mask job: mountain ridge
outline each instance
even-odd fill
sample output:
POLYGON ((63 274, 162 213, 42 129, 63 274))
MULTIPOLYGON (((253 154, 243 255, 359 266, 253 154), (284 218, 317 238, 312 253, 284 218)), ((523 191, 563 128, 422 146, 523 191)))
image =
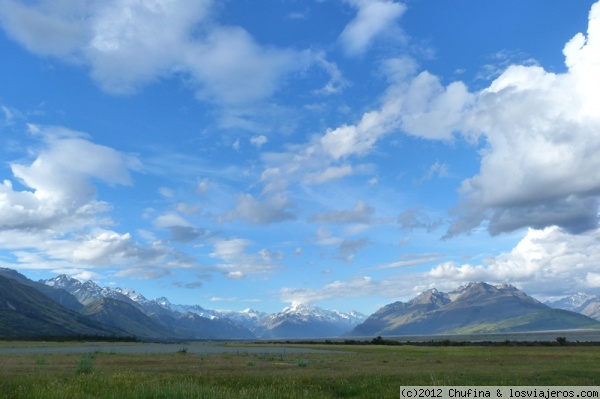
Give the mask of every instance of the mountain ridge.
POLYGON ((125 336, 126 334, 90 319, 59 304, 32 286, 23 284, 16 280, 0 275, 0 334, 1 338, 31 338, 44 336, 48 337, 92 335, 97 336, 125 336))
POLYGON ((373 314, 363 323, 354 328, 348 335, 353 336, 381 336, 423 334, 460 333, 469 331, 484 332, 501 332, 523 331, 552 328, 562 328, 566 329, 588 327, 600 328, 600 323, 586 316, 570 311, 556 311, 513 286, 505 284, 495 286, 481 282, 462 286, 448 293, 442 293, 434 289, 422 293, 408 302, 395 302, 381 308, 373 314))
MULTIPOLYGON (((232 329, 230 322, 250 331, 254 335, 249 335, 240 331, 235 336, 239 338, 312 338, 317 331, 323 332, 330 336, 342 335, 364 320, 366 316, 356 311, 348 312, 342 312, 335 310, 327 310, 313 305, 299 304, 286 307, 281 311, 273 314, 247 309, 243 311, 219 310, 207 309, 199 305, 182 305, 174 304, 164 297, 149 300, 133 289, 110 288, 100 287, 92 281, 83 282, 65 275, 60 275, 52 279, 39 281, 52 287, 63 289, 72 294, 83 303, 87 305, 103 298, 112 298, 133 304, 145 313, 154 315, 165 324, 176 325, 183 322, 183 317, 167 313, 172 312, 180 315, 191 314, 198 316, 185 319, 188 325, 192 319, 203 325, 204 331, 209 331, 208 323, 199 318, 209 319, 215 324, 219 324, 225 329, 232 329)), ((211 332, 210 337, 214 337, 217 333, 211 332)), ((192 330, 184 328, 188 333, 192 330)))
MULTIPOLYGON (((26 297, 34 289, 43 296, 36 296, 41 303, 54 302, 73 319, 67 323, 84 320, 109 334, 134 335, 143 339, 257 339, 316 338, 347 336, 361 336, 513 331, 526 331, 537 328, 596 328, 600 325, 597 321, 569 310, 552 309, 513 286, 504 284, 494 286, 483 282, 471 282, 448 292, 442 292, 434 288, 424 291, 406 302, 398 301, 385 305, 369 316, 358 313, 324 309, 311 304, 293 303, 278 312, 270 314, 250 309, 239 311, 207 309, 199 305, 176 305, 163 297, 150 300, 134 289, 102 287, 90 280, 84 282, 65 275, 59 275, 51 279, 33 282, 14 270, 0 268, 0 275, 20 285, 15 289, 26 297), (61 305, 60 301, 71 302, 71 309, 61 305)), ((581 295, 571 304, 592 313, 600 303, 596 297, 581 295)), ((12 301, 0 303, 5 317, 15 318, 12 301)))

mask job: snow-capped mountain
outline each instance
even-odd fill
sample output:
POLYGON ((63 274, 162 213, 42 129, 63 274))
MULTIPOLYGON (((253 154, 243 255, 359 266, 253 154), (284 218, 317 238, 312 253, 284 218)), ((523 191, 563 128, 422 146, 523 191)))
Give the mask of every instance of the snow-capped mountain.
POLYGON ((319 307, 311 305, 298 303, 285 308, 280 312, 269 316, 261 320, 254 332, 259 338, 303 338, 326 337, 334 337, 342 335, 350 330, 365 320, 366 316, 357 312, 346 313, 323 309, 319 307))
POLYGON ((600 298, 595 295, 579 292, 579 293, 566 297, 556 301, 546 302, 547 305, 555 308, 568 310, 577 312, 600 321, 600 298))
POLYGON ((173 311, 181 313, 191 313, 207 318, 212 319, 217 318, 215 311, 204 308, 198 305, 185 305, 175 304, 171 303, 168 299, 164 297, 154 299, 154 302, 159 304, 164 307, 173 311))
POLYGON ((214 310, 204 308, 198 305, 180 305, 171 303, 167 298, 161 296, 153 301, 170 310, 182 313, 193 313, 206 318, 214 319, 219 318, 224 319, 228 319, 247 328, 252 331, 259 325, 260 321, 270 315, 267 313, 258 311, 251 309, 246 309, 242 311, 238 311, 219 309, 214 310))
POLYGON ((397 301, 381 308, 351 332, 351 336, 385 336, 435 334, 479 333, 571 329, 578 328, 594 328, 597 324, 593 319, 577 313, 564 310, 552 309, 511 285, 492 285, 482 282, 476 282, 462 286, 453 291, 446 293, 431 289, 406 302, 397 301))
POLYGON ((52 279, 39 281, 51 287, 63 289, 75 296, 83 305, 88 305, 100 299, 107 298, 123 301, 134 305, 149 315, 156 317, 172 317, 181 318, 185 315, 193 315, 215 321, 226 321, 250 330, 259 337, 270 338, 297 338, 320 337, 335 337, 346 333, 365 320, 366 316, 357 312, 346 313, 335 310, 328 310, 315 306, 304 304, 294 304, 275 314, 270 314, 250 309, 238 311, 219 309, 207 309, 199 305, 182 305, 174 304, 164 297, 149 300, 138 292, 132 289, 101 287, 92 281, 83 282, 63 274, 52 279))
POLYGON ((245 339, 254 338, 254 334, 246 328, 226 318, 220 319, 209 314, 199 306, 172 305, 165 297, 157 300, 149 300, 141 294, 132 289, 100 287, 92 281, 83 282, 63 274, 52 279, 39 281, 49 287, 65 290, 75 297, 81 304, 85 305, 84 311, 87 316, 101 322, 126 331, 133 329, 130 334, 148 338, 222 338, 226 339, 239 338, 245 339))
POLYGON ((590 300, 598 298, 596 296, 581 292, 562 298, 558 300, 545 302, 547 305, 556 308, 568 310, 572 311, 576 311, 576 309, 581 307, 582 305, 590 300))
POLYGON ((253 331, 258 327, 261 321, 265 318, 269 316, 269 314, 265 312, 261 312, 248 308, 240 312, 238 311, 226 310, 218 309, 213 311, 216 317, 221 317, 229 319, 236 323, 241 325, 253 331))
POLYGON ((143 304, 149 302, 149 300, 143 296, 143 295, 132 289, 126 288, 127 289, 117 288, 119 287, 112 289, 107 289, 105 290, 110 291, 118 293, 127 297, 133 301, 139 304, 143 304))
POLYGON ((106 298, 110 298, 127 302, 139 303, 138 301, 146 300, 145 298, 133 290, 112 289, 105 287, 101 287, 91 280, 84 282, 63 274, 52 279, 44 280, 40 280, 39 282, 51 287, 59 289, 63 289, 73 295, 82 305, 88 305, 99 299, 106 298))
POLYGON ((294 304, 275 314, 270 314, 250 309, 241 311, 207 309, 199 305, 187 305, 173 304, 165 297, 149 300, 141 294, 132 289, 100 287, 93 280, 83 282, 63 274, 52 279, 39 281, 47 286, 63 289, 75 296, 78 301, 87 306, 99 300, 108 298, 117 300, 134 305, 148 315, 161 319, 175 318, 180 320, 184 317, 189 317, 194 314, 194 320, 198 317, 220 323, 225 322, 240 326, 254 333, 259 337, 270 338, 290 338, 327 337, 339 336, 351 330, 366 319, 365 315, 355 312, 346 313, 334 310, 326 310, 315 306, 304 304, 294 304))

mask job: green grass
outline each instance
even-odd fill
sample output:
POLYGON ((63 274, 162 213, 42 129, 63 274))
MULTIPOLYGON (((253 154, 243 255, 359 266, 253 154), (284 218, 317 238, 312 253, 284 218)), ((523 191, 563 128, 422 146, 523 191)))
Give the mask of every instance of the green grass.
POLYGON ((510 332, 525 331, 533 331, 556 330, 566 328, 565 326, 570 326, 567 328, 575 328, 596 329, 600 328, 600 323, 594 320, 587 318, 582 315, 558 309, 549 309, 527 314, 492 323, 482 323, 453 330, 452 333, 461 334, 484 333, 510 332))
MULTIPOLYGON (((214 354, 177 353, 161 354, 122 354, 99 351, 91 354, 45 354, 42 362, 39 355, 0 355, 0 398, 236 398, 397 398, 400 385, 600 385, 600 347, 474 347, 429 347, 346 346, 340 345, 332 349, 347 351, 342 352, 288 354, 284 355, 244 353, 214 354)), ((332 350, 331 345, 312 345, 311 348, 332 350)))

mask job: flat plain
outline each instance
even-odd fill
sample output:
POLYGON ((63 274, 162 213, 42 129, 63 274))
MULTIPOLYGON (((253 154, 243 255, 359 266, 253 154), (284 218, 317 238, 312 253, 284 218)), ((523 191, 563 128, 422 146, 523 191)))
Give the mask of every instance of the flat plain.
POLYGON ((600 346, 516 346, 427 346, 258 344, 236 343, 203 345, 179 344, 166 346, 142 344, 80 343, 66 344, 0 342, 0 398, 341 398, 398 398, 400 385, 542 385, 600 385, 600 346), (17 348, 34 350, 18 351, 17 348))

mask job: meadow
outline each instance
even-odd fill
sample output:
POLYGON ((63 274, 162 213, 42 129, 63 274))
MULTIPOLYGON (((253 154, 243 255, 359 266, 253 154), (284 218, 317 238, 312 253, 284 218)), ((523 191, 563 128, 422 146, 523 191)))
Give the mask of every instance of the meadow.
MULTIPOLYGON (((600 385, 600 346, 433 346, 337 345, 251 345, 245 344, 225 344, 222 351, 196 351, 183 344, 166 351, 122 351, 128 346, 99 344, 90 352, 56 350, 24 353, 0 353, 0 398, 260 398, 398 398, 400 385, 600 385), (314 352, 306 353, 305 348, 310 348, 314 352)), ((3 342, 0 348, 28 348, 28 343, 3 342)), ((41 343, 31 343, 33 347, 48 348, 41 343)), ((80 345, 79 349, 91 347, 80 345)))

